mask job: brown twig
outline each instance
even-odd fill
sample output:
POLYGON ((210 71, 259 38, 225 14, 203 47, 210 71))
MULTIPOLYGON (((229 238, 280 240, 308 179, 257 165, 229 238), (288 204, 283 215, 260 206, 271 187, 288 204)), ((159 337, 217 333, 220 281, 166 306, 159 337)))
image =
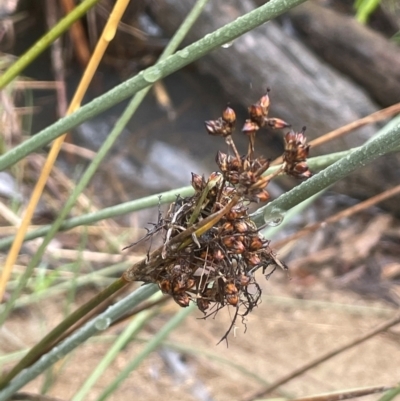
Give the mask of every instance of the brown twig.
POLYGON ((308 363, 292 371, 267 387, 257 391, 244 398, 243 401, 252 401, 258 398, 260 398, 271 392, 282 385, 299 376, 318 365, 347 350, 352 348, 377 335, 385 331, 400 322, 400 314, 397 314, 396 316, 375 328, 344 345, 322 355, 308 363))
POLYGON ((48 396, 44 395, 31 393, 27 392, 19 392, 15 394, 10 398, 10 401, 24 400, 29 401, 63 401, 63 399, 48 396))
POLYGON ((390 390, 394 387, 392 386, 375 386, 373 387, 363 388, 334 392, 312 396, 306 397, 297 398, 291 401, 340 401, 353 398, 360 397, 372 394, 376 394, 390 390))
MULTIPOLYGON (((70 29, 71 40, 72 40, 77 57, 82 67, 82 68, 86 68, 90 58, 89 44, 81 21, 79 20, 73 24, 70 29)), ((62 0, 61 3, 64 10, 66 14, 70 13, 75 7, 74 0, 62 0)))

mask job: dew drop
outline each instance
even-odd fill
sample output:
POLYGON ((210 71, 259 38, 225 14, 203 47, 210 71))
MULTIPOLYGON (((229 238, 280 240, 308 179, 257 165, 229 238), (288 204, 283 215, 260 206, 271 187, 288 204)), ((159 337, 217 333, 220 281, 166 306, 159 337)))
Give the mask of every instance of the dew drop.
POLYGON ((283 222, 285 213, 283 210, 279 209, 274 209, 276 210, 269 211, 265 214, 264 215, 264 219, 265 223, 269 226, 274 227, 278 226, 283 222))
POLYGON ((222 45, 221 47, 225 49, 229 48, 233 45, 233 41, 229 41, 231 42, 228 42, 222 45))
POLYGON ((110 326, 111 322, 111 319, 109 318, 100 318, 96 321, 95 326, 96 329, 101 331, 106 329, 110 326))
POLYGON ((152 67, 143 71, 143 77, 146 81, 151 82, 155 82, 161 78, 162 76, 162 71, 157 67, 152 67))
POLYGON ((179 56, 183 58, 187 58, 189 55, 189 51, 186 49, 184 49, 179 52, 179 56))

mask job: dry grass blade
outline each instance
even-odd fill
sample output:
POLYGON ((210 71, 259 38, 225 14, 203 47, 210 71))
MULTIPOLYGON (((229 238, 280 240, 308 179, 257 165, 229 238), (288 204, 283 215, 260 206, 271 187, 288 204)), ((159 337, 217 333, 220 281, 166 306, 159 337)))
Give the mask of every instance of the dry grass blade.
POLYGON ((19 392, 15 394, 10 398, 10 401, 24 401, 22 400, 31 401, 64 401, 63 399, 39 394, 35 394, 26 392, 19 392))
POLYGON ((373 387, 364 388, 335 392, 329 393, 312 396, 307 397, 297 398, 291 401, 338 401, 360 397, 368 395, 375 394, 387 391, 393 388, 392 386, 375 386, 373 387))
POLYGON ((382 324, 350 342, 333 350, 322 355, 310 362, 294 370, 264 389, 255 392, 244 398, 243 401, 252 401, 262 397, 284 384, 301 375, 307 371, 324 362, 337 355, 362 343, 400 323, 400 314, 397 314, 395 317, 383 323, 382 324))
MULTIPOLYGON (((49 176, 66 135, 66 133, 55 140, 50 151, 40 177, 35 187, 28 205, 22 222, 6 260, 0 279, 0 299, 2 299, 8 279, 9 279, 13 266, 17 258, 32 217, 43 191, 45 185, 49 176)), ((106 49, 109 43, 113 38, 119 21, 126 8, 130 0, 118 0, 105 27, 90 61, 86 69, 79 85, 68 109, 68 114, 72 113, 79 107, 84 95, 106 49)))

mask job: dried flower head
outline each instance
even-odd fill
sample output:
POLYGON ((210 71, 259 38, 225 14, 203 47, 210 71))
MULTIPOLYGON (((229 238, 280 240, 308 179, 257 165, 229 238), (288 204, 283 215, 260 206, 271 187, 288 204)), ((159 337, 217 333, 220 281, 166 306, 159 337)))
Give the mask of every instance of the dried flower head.
POLYGON ((128 281, 143 281, 147 283, 156 283, 162 292, 170 295, 181 306, 186 308, 192 300, 206 316, 212 315, 225 306, 232 306, 236 310, 231 326, 223 338, 226 339, 238 316, 246 316, 260 301, 261 289, 255 278, 255 272, 261 269, 268 279, 277 266, 286 269, 285 265, 278 259, 249 216, 248 205, 252 202, 266 202, 270 197, 267 187, 272 178, 278 174, 285 173, 302 179, 311 176, 306 163, 309 149, 303 131, 298 133, 291 131, 285 135, 284 163, 278 171, 266 176, 271 161, 261 156, 254 157, 255 133, 267 125, 276 129, 288 127, 287 123, 280 119, 268 117, 270 101, 267 93, 255 104, 249 107, 249 117, 242 130, 249 138, 249 147, 246 155, 240 156, 232 138, 236 121, 236 114, 229 106, 224 110, 220 119, 205 121, 206 128, 209 134, 224 137, 234 154, 217 153, 216 160, 220 172, 214 172, 207 179, 192 172, 192 185, 195 192, 193 196, 185 198, 178 197, 171 205, 165 216, 160 216, 159 221, 145 238, 149 238, 157 232, 164 232, 163 246, 149 254, 145 260, 126 271, 123 277, 128 281), (266 272, 271 265, 272 271, 266 272))

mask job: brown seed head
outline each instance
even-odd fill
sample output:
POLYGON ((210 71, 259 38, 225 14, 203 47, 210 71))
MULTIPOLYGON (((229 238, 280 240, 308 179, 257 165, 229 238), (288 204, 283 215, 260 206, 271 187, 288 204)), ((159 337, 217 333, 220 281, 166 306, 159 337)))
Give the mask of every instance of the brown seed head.
POLYGON ((281 129, 285 128, 290 127, 290 124, 289 124, 283 120, 278 118, 269 118, 265 120, 268 125, 269 126, 274 129, 281 129))
POLYGON ((263 96, 260 99, 258 103, 262 107, 264 115, 265 117, 268 113, 268 112, 270 104, 270 99, 268 94, 269 90, 267 90, 267 93, 263 96))
POLYGON ((253 134, 260 129, 259 125, 253 121, 249 119, 247 119, 244 124, 242 131, 243 132, 248 135, 253 134))
POLYGON ((204 189, 205 185, 204 178, 201 176, 197 174, 193 173, 191 173, 192 175, 192 179, 191 183, 196 192, 200 192, 204 189))
POLYGON ((173 297, 176 303, 182 307, 188 307, 190 303, 190 299, 186 292, 183 291, 179 293, 173 295, 173 297))
POLYGON ((171 294, 171 284, 169 280, 165 279, 162 280, 158 282, 158 284, 159 287, 162 292, 166 294, 171 294))
POLYGON ((264 125, 265 117, 265 113, 261 105, 259 104, 252 104, 248 109, 250 120, 255 123, 258 127, 263 127, 264 125))
POLYGON ((218 151, 216 158, 216 162, 220 170, 220 171, 224 173, 228 171, 228 155, 222 152, 218 151))
POLYGON ((233 109, 229 107, 226 107, 222 114, 222 119, 227 123, 232 126, 233 126, 236 120, 236 115, 233 109))

